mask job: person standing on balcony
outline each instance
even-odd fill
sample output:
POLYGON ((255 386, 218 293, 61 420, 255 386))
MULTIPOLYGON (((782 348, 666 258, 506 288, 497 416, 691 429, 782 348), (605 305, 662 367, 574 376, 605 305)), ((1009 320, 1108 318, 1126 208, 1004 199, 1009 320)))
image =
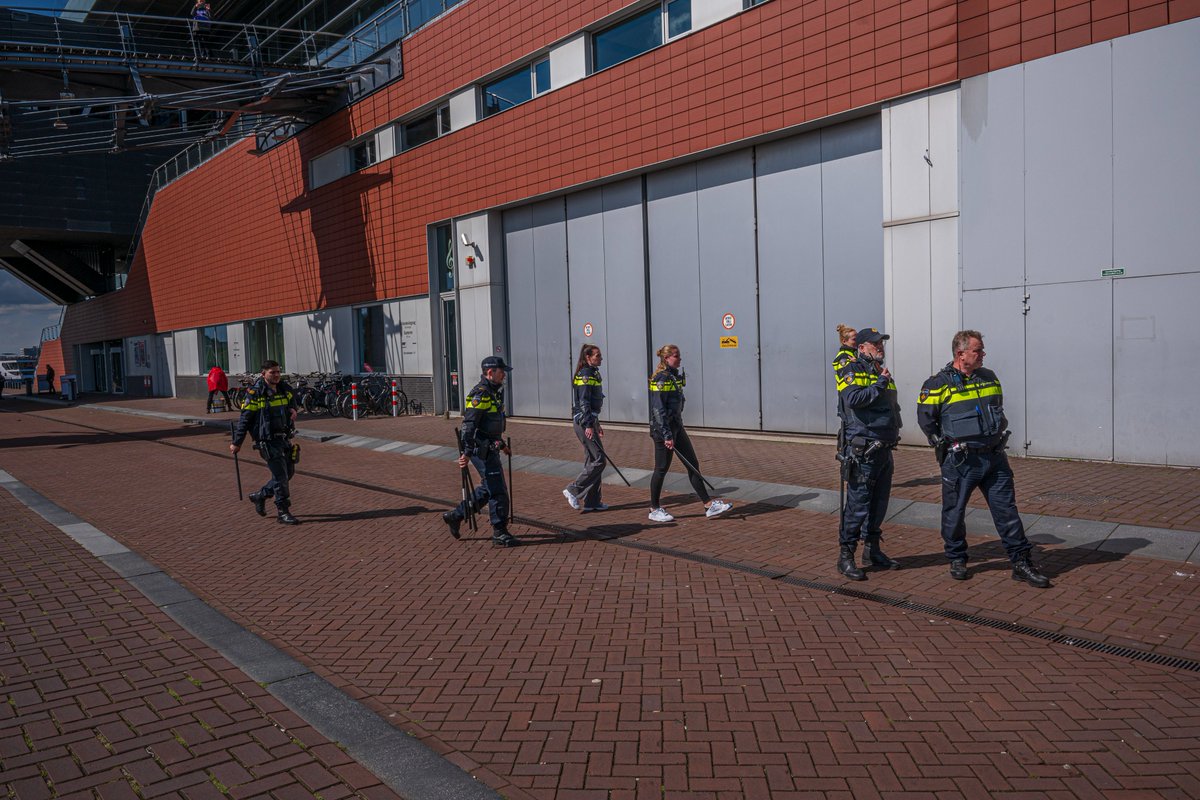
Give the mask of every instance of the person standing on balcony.
POLYGON ((205 0, 196 0, 191 13, 191 29, 198 58, 206 59, 210 57, 212 9, 210 3, 205 0))

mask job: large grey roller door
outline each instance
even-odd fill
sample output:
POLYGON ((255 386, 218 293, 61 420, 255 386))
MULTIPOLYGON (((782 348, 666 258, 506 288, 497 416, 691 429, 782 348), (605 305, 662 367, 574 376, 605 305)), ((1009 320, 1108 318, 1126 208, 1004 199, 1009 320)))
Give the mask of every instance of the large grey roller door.
POLYGON ((645 421, 647 417, 647 366, 645 270, 641 179, 635 179, 571 195, 567 199, 567 223, 569 254, 571 356, 576 360, 582 343, 599 345, 604 353, 605 409, 602 418, 617 421, 645 421))
POLYGON ((508 274, 509 336, 514 371, 510 378, 512 410, 517 416, 570 417, 570 394, 568 388, 572 366, 567 315, 568 287, 566 253, 566 224, 563 200, 555 199, 504 213, 505 250, 508 274))
POLYGON ((757 147, 757 188, 761 347, 762 428, 779 431, 825 431, 833 377, 829 362, 833 353, 826 353, 826 327, 824 307, 820 138, 819 132, 757 147))

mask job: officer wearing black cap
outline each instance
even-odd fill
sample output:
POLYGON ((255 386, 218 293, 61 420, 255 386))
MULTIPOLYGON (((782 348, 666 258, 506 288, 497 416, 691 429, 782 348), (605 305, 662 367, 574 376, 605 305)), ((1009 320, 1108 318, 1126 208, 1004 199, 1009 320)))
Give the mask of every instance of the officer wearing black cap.
POLYGON ((941 532, 952 579, 968 579, 964 518, 968 499, 977 486, 983 494, 1006 552, 1013 565, 1012 578, 1042 589, 1051 585, 1048 578, 1038 572, 1031 559, 1032 544, 1028 541, 1016 506, 1013 473, 1005 452, 1008 435, 1001 385, 996 374, 982 365, 985 354, 981 332, 972 329, 957 332, 952 341, 953 361, 924 383, 918 398, 918 424, 934 446, 942 474, 942 505, 941 532))
POLYGON ((838 572, 853 580, 865 580, 866 575, 855 563, 855 551, 860 535, 866 542, 863 559, 865 565, 889 569, 899 568, 899 563, 887 557, 880 548, 881 525, 886 515, 894 469, 892 451, 898 442, 901 423, 896 387, 886 366, 884 342, 891 337, 872 327, 858 328, 856 356, 837 371, 839 414, 844 419, 845 438, 838 456, 843 466, 843 475, 847 485, 847 498, 840 522, 838 572))
MULTIPOLYGON (((482 378, 467 395, 461 431, 464 453, 458 459, 459 468, 465 468, 469 459, 481 477, 471 501, 473 510, 479 510, 487 503, 493 531, 493 543, 505 547, 514 547, 522 543, 507 530, 509 498, 500 457, 500 452, 508 452, 502 436, 505 426, 503 384, 510 368, 500 356, 488 356, 481 361, 482 378)), ((442 515, 456 539, 461 524, 466 515, 463 502, 454 510, 442 515)))

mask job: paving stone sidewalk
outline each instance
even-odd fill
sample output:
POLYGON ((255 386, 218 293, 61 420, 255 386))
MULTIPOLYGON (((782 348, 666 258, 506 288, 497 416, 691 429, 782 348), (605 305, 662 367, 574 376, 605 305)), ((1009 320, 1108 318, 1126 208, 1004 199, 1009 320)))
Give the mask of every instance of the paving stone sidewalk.
MULTIPOLYGON (((452 464, 359 448, 307 442, 295 497, 305 525, 291 531, 258 518, 235 498, 225 440, 219 433, 142 417, 45 407, 26 414, 0 414, 0 466, 169 571, 184 585, 511 798, 986 796, 995 793, 1081 797, 1200 796, 1200 688, 1193 672, 1074 648, 786 582, 788 578, 833 582, 828 516, 747 502, 733 519, 706 520, 684 495, 669 498, 683 512, 676 525, 648 527, 642 490, 606 487, 612 512, 572 516, 558 493, 564 480, 533 473, 518 474, 519 514, 609 539, 560 537, 535 523, 513 527, 530 545, 513 551, 491 549, 484 535, 454 543, 438 519, 458 481, 452 464), (729 566, 663 554, 646 546, 723 560, 729 566)), ((976 575, 964 585, 949 582, 930 530, 897 524, 889 533, 889 545, 908 568, 871 577, 865 586, 881 598, 916 598, 937 608, 974 610, 1112 644, 1195 658, 1200 592, 1190 571, 1157 560, 1050 547, 1043 558, 1057 585, 1042 593, 1010 581, 993 539, 971 538, 976 575)), ((263 467, 246 460, 247 486, 263 479, 263 467)))

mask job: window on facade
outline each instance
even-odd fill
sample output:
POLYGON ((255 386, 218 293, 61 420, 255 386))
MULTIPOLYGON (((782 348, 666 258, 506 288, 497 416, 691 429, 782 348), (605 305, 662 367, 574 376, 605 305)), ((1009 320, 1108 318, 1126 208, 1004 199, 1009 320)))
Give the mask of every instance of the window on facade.
POLYGON ((666 40, 690 31, 692 26, 691 11, 691 0, 664 0, 639 14, 593 34, 593 71, 599 71, 639 55, 663 44, 666 40))
POLYGON ((382 306, 359 307, 356 311, 356 334, 359 372, 386 372, 386 347, 384 310, 382 306))
POLYGON ((548 57, 532 64, 533 75, 534 95, 541 94, 550 90, 551 85, 550 61, 548 57))
POLYGON ((279 363, 282 369, 286 369, 282 322, 281 317, 257 320, 246 323, 246 335, 247 371, 252 372, 259 372, 264 361, 273 360, 279 363))
POLYGON ((425 143, 449 132, 449 106, 445 105, 424 116, 401 125, 401 149, 406 150, 425 143))
POLYGON ((204 375, 213 367, 218 366, 225 371, 229 371, 228 346, 228 336, 227 327, 222 325, 202 328, 201 333, 202 357, 200 367, 204 375))
POLYGON ((352 171, 357 171, 373 165, 377 162, 377 154, 375 138, 373 137, 351 146, 350 150, 351 158, 351 167, 352 171))
MULTIPOLYGON (((443 0, 409 0, 407 12, 408 16, 408 27, 410 31, 414 30, 428 22, 443 11, 443 0)), ((446 3, 447 8, 454 3, 446 3)))
POLYGON ((451 228, 449 224, 437 226, 434 231, 435 260, 435 268, 438 278, 438 293, 448 292, 454 290, 454 269, 455 265, 454 256, 451 240, 451 228))
POLYGON ((531 76, 531 68, 527 66, 483 87, 483 116, 487 117, 513 107, 531 99, 533 95, 531 76))

